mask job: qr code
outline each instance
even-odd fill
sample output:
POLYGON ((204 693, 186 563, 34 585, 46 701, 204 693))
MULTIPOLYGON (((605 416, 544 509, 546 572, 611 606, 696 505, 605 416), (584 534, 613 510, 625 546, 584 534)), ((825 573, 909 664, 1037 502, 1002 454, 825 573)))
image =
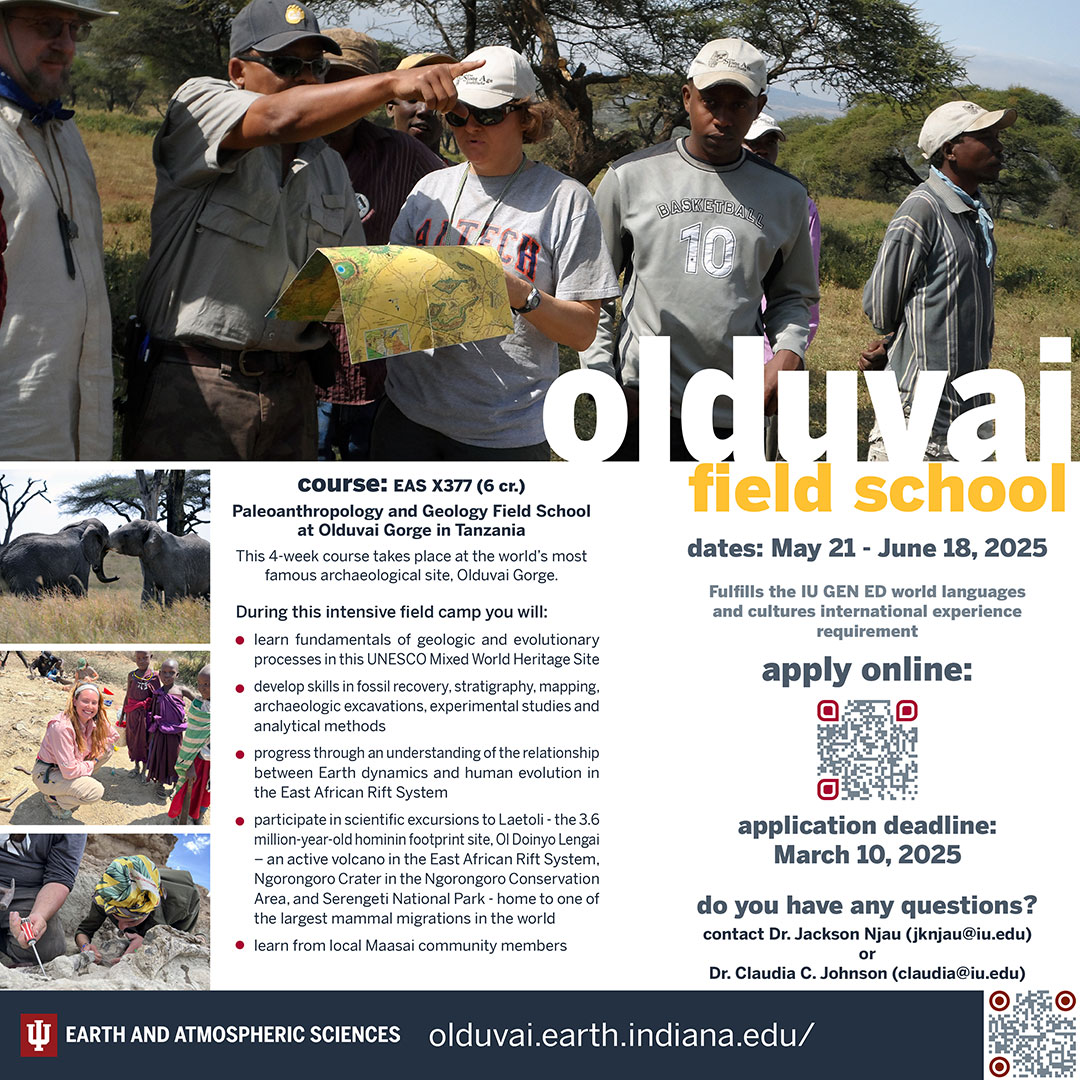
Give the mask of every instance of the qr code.
POLYGON ((1037 1078, 1062 1078, 1075 1076, 1076 1066, 1075 995, 1067 990, 1053 996, 1047 991, 1034 991, 1016 995, 1013 1000, 1003 991, 996 991, 989 996, 990 1008, 988 1031, 989 1075, 998 1077, 1037 1078))
POLYGON ((911 720, 902 717, 914 715, 914 702, 897 702, 898 710, 887 700, 850 700, 841 710, 836 702, 819 702, 817 734, 819 797, 867 801, 871 800, 896 801, 915 799, 918 790, 917 730, 911 720))

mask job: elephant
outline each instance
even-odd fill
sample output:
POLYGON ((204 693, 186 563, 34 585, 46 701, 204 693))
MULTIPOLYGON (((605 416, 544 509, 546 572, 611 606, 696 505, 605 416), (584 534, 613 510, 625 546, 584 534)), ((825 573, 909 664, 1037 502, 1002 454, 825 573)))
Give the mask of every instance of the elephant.
POLYGON ((104 576, 103 563, 109 531, 99 519, 92 518, 81 520, 65 527, 57 533, 26 533, 15 538, 0 550, 0 578, 15 595, 39 596, 44 590, 59 589, 79 596, 87 594, 91 568, 100 582, 107 583, 116 582, 117 578, 104 576))
POLYGON ((192 533, 181 536, 168 532, 152 521, 140 519, 127 523, 108 534, 107 550, 139 558, 142 564, 143 576, 142 599, 144 603, 157 603, 162 598, 166 605, 185 597, 210 598, 210 545, 208 541, 192 533))

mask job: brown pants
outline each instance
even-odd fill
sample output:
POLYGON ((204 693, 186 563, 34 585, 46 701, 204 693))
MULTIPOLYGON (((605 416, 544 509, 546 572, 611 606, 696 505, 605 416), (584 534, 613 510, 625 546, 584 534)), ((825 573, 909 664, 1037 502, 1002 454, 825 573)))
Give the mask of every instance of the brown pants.
POLYGON ((316 455, 316 410, 315 389, 307 361, 300 357, 294 370, 248 377, 236 371, 225 378, 218 368, 197 366, 165 360, 158 362, 150 377, 145 404, 139 419, 128 416, 125 423, 137 423, 128 457, 186 460, 314 460, 316 455))

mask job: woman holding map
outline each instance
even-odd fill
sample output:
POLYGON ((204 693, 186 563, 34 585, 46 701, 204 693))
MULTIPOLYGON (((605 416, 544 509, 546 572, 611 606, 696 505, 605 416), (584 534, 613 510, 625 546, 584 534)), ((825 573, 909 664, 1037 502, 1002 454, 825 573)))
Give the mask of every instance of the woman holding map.
POLYGON ((536 101, 536 79, 525 57, 504 46, 477 49, 466 60, 485 60, 484 66, 455 79, 459 104, 447 116, 465 164, 425 175, 413 190, 393 227, 391 242, 421 246, 478 245, 494 247, 502 261, 515 325, 509 336, 395 356, 388 364, 385 402, 375 422, 372 457, 385 460, 550 460, 543 429, 543 399, 559 371, 558 344, 581 350, 595 337, 601 300, 618 294, 618 281, 605 249, 600 222, 587 190, 574 180, 526 157, 522 146, 545 139, 552 125, 549 112, 536 101))

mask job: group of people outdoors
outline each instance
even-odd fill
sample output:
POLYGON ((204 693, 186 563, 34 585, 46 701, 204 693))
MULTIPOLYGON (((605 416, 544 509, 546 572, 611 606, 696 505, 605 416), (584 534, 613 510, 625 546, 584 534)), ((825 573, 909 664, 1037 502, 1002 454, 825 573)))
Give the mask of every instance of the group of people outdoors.
POLYGON ((210 801, 210 666, 200 669, 194 691, 177 683, 178 662, 167 658, 153 671, 151 653, 145 649, 134 652, 135 668, 129 673, 123 706, 115 724, 110 717, 105 690, 96 682, 86 681, 73 685, 65 708, 48 722, 31 775, 54 819, 69 820, 78 808, 102 800, 106 789, 99 776, 121 745, 127 750, 132 776, 156 785, 155 796, 161 801, 172 798, 168 811, 170 818, 188 817, 197 825, 210 801))
MULTIPOLYGON (((0 962, 8 966, 34 966, 50 962, 69 951, 58 915, 74 886, 86 845, 86 835, 77 833, 30 834, 0 833, 0 962)), ((92 940, 107 921, 128 941, 126 951, 108 961, 115 963, 139 949, 152 927, 169 926, 188 933, 195 929, 201 909, 201 897, 189 871, 160 866, 144 855, 129 855, 113 858, 95 885, 91 905, 74 933, 74 945, 94 963, 106 963, 102 950, 92 940)))
MULTIPOLYGON (((679 410, 686 382, 702 368, 731 369, 735 336, 765 336, 763 413, 774 414, 779 373, 801 367, 818 321, 820 220, 803 184, 775 165, 783 131, 767 113, 767 59, 745 40, 719 39, 704 44, 689 68, 682 95, 690 132, 612 163, 592 198, 582 185, 525 154, 551 132, 552 117, 527 58, 502 45, 482 48, 459 61, 442 54, 416 54, 381 72, 376 42, 352 30, 322 31, 315 16, 296 0, 252 0, 233 20, 227 76, 191 78, 174 94, 152 150, 157 176, 149 260, 137 297, 141 328, 129 357, 125 449, 130 456, 176 459, 298 459, 335 456, 384 460, 547 460, 543 398, 559 372, 558 345, 578 350, 582 365, 611 374, 625 392, 631 425, 617 457, 635 458, 639 341, 654 334, 671 340, 671 459, 686 459, 679 410), (316 248, 389 243, 421 246, 482 245, 496 249, 515 325, 507 336, 352 365, 342 327, 267 318, 276 297, 316 248), (464 161, 452 166, 440 154, 441 120, 448 125, 464 161), (381 128, 366 118, 385 105, 395 127, 381 128)), ((0 398, 0 457, 86 458, 111 456, 111 381, 97 193, 81 141, 60 101, 77 43, 105 13, 90 0, 0 1, 0 175, 7 228, 7 307, 0 319, 0 345, 14 390, 0 398)), ((932 172, 902 205, 888 230, 864 298, 864 309, 881 337, 857 361, 865 369, 890 367, 908 406, 919 370, 946 369, 952 378, 989 365, 993 331, 994 225, 979 185, 996 180, 1003 163, 1001 136, 1017 114, 952 101, 927 116, 918 142, 932 172)), ((927 457, 948 457, 943 431, 967 407, 949 381, 927 457)), ((718 397, 712 419, 719 438, 732 429, 731 402, 718 397)), ((885 454, 875 431, 871 453, 885 454)))

